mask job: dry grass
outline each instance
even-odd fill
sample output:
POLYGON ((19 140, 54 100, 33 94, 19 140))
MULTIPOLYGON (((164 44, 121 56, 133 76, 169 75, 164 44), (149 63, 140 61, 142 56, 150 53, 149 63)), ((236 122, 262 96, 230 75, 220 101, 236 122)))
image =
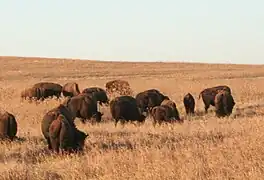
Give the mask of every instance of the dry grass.
POLYGON ((4 142, 0 144, 0 179, 92 179, 105 179, 109 180, 122 179, 203 179, 261 179, 264 175, 264 123, 263 119, 264 107, 263 101, 264 97, 264 66, 191 64, 177 63, 122 63, 70 60, 7 57, 0 57, 0 62, 2 66, 0 70, 0 107, 14 114, 18 122, 18 135, 22 140, 10 143, 4 142), (22 89, 40 81, 51 81, 63 84, 69 81, 76 81, 81 89, 91 86, 97 86, 104 87, 105 82, 116 78, 128 80, 135 93, 150 88, 157 88, 172 98, 177 104, 181 116, 185 116, 182 100, 184 95, 189 92, 194 95, 196 102, 196 111, 200 112, 200 116, 191 117, 182 125, 177 124, 153 128, 150 118, 141 128, 128 124, 123 128, 119 125, 116 129, 113 122, 107 120, 111 119, 109 109, 102 107, 105 122, 94 126, 88 124, 82 125, 77 118, 76 123, 79 128, 89 133, 90 137, 86 140, 85 151, 83 155, 61 156, 56 156, 49 153, 46 149, 46 143, 43 138, 40 128, 40 123, 45 112, 61 103, 55 100, 48 100, 40 104, 21 102, 19 96, 22 89), (202 101, 197 99, 199 93, 203 88, 226 83, 231 87, 236 104, 234 112, 230 118, 217 119, 214 114, 212 106, 208 115, 203 115, 203 106, 202 101))

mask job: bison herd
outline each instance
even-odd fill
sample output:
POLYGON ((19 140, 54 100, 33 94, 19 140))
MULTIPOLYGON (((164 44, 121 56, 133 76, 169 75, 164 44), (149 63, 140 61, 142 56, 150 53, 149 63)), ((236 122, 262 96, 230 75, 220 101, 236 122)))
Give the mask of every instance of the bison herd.
MULTIPOLYGON (((110 107, 111 115, 115 125, 119 122, 124 125, 128 120, 136 125, 144 123, 147 116, 153 117, 153 125, 164 123, 184 123, 183 117, 181 118, 175 102, 167 96, 156 89, 149 89, 139 93, 133 98, 132 91, 128 82, 123 80, 108 81, 105 85, 105 90, 98 87, 90 87, 80 91, 77 83, 73 82, 67 83, 63 86, 57 83, 45 82, 37 83, 21 92, 21 98, 42 101, 47 98, 55 96, 56 98, 67 97, 63 102, 46 113, 43 118, 41 124, 41 130, 43 135, 47 142, 49 149, 56 152, 75 152, 83 149, 85 140, 88 134, 77 129, 74 122, 76 118, 80 119, 82 123, 89 121, 92 123, 100 123, 103 115, 99 110, 99 106, 105 105, 110 107), (108 95, 117 91, 120 95, 110 100, 108 95)), ((229 116, 232 112, 235 103, 231 93, 230 87, 223 85, 204 89, 199 95, 198 99, 202 98, 206 114, 210 105, 215 106, 215 113, 216 117, 220 117, 229 116)), ((0 117, 0 138, 12 140, 16 137, 17 129, 17 123, 14 115, 4 111, 0 117)), ((183 99, 184 108, 187 115, 195 115, 195 98, 188 92, 183 99)))

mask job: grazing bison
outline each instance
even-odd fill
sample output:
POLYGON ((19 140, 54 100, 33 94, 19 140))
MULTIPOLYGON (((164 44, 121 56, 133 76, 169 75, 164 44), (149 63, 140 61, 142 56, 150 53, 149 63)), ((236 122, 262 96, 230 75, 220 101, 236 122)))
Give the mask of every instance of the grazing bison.
POLYGON ((41 123, 41 127, 42 133, 45 138, 46 139, 48 144, 48 148, 51 149, 51 144, 49 136, 49 128, 51 124, 59 115, 63 115, 68 121, 69 119, 69 123, 71 123, 71 126, 74 126, 74 120, 76 117, 76 116, 75 112, 70 111, 65 105, 61 104, 60 105, 52 109, 45 114, 43 118, 41 123))
POLYGON ((208 109, 210 105, 215 106, 214 100, 216 95, 218 91, 223 90, 224 90, 230 93, 231 95, 231 91, 230 87, 229 87, 225 85, 220 85, 222 86, 217 86, 209 88, 207 88, 200 92, 198 99, 200 99, 200 97, 202 97, 205 107, 204 106, 205 110, 205 113, 209 112, 208 111, 208 109))
POLYGON ((221 117, 228 116, 232 113, 233 108, 235 104, 234 100, 231 94, 228 92, 224 90, 220 91, 219 91, 215 97, 214 101, 215 105, 215 112, 217 117, 221 117))
POLYGON ((21 98, 23 99, 27 99, 27 98, 31 100, 43 100, 44 98, 45 90, 44 88, 32 87, 31 88, 27 88, 22 91, 21 94, 21 98))
POLYGON ((174 117, 178 120, 181 119, 179 117, 179 113, 176 106, 175 102, 173 102, 173 101, 168 99, 164 99, 161 104, 161 105, 165 105, 171 108, 173 114, 171 115, 174 117))
POLYGON ((80 94, 80 92, 78 84, 74 82, 69 82, 71 83, 66 83, 62 88, 62 92, 63 96, 67 97, 71 97, 76 96, 79 94, 80 94))
POLYGON ((62 103, 64 104, 71 110, 69 111, 75 112, 77 118, 78 117, 84 123, 85 123, 87 119, 91 119, 93 124, 94 120, 99 123, 101 120, 102 115, 104 114, 98 111, 97 102, 96 98, 93 95, 82 93, 78 95, 68 99, 62 103))
POLYGON ((139 123, 143 123, 145 120, 146 116, 140 110, 137 105, 136 100, 134 97, 130 96, 122 96, 114 98, 111 102, 110 100, 110 110, 112 117, 115 121, 115 127, 116 127, 119 120, 120 120, 123 125, 127 121, 138 121, 139 123))
POLYGON ((105 105, 109 105, 109 97, 108 99, 106 91, 101 88, 97 87, 89 87, 91 88, 87 88, 82 91, 82 93, 91 94, 94 96, 99 103, 100 105, 105 104, 105 105))
POLYGON ((53 120, 49 127, 49 136, 51 145, 51 149, 58 153, 59 151, 64 152, 72 152, 76 151, 83 150, 84 143, 85 139, 88 135, 83 132, 78 130, 71 122, 71 120, 67 119, 64 115, 60 114, 55 120, 53 120))
POLYGON ((117 92, 121 95, 132 95, 133 92, 132 91, 128 82, 124 80, 113 80, 111 81, 110 81, 105 84, 106 90, 108 93, 112 93, 117 92))
POLYGON ((162 102, 163 100, 168 99, 169 99, 168 97, 162 94, 162 93, 155 89, 148 89, 150 90, 146 90, 137 94, 135 98, 137 102, 138 107, 142 110, 140 111, 143 112, 149 113, 151 108, 156 107, 154 106, 159 106, 162 102))
POLYGON ((153 108, 152 108, 150 113, 153 118, 153 126, 156 126, 157 121, 158 122, 160 126, 162 122, 168 123, 177 122, 182 123, 183 121, 184 120, 180 119, 178 113, 175 117, 175 112, 173 110, 169 105, 159 105, 161 106, 156 106, 153 108))
POLYGON ((42 88, 44 88, 45 89, 44 98, 56 96, 58 99, 61 95, 62 90, 62 86, 60 84, 48 82, 39 82, 41 83, 37 83, 33 85, 33 87, 42 88))
POLYGON ((194 114, 195 105, 195 101, 193 96, 189 93, 185 95, 183 99, 183 101, 185 109, 187 115, 192 114, 194 114))
POLYGON ((1 113, 0 118, 0 139, 7 139, 12 140, 16 137, 17 131, 17 122, 14 115, 10 113, 5 111, 4 113, 1 113))

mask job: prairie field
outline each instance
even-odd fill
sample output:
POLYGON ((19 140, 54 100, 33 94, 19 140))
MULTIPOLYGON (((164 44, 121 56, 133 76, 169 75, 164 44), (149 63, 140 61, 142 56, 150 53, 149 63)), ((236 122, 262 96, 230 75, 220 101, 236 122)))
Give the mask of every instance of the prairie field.
POLYGON ((11 113, 16 117, 18 124, 18 134, 19 140, 12 142, 0 142, 0 178, 9 180, 18 179, 30 179, 46 180, 50 179, 107 180, 120 180, 131 179, 146 180, 193 179, 197 180, 214 179, 263 179, 264 173, 264 65, 239 65, 217 64, 181 63, 154 63, 110 62, 57 59, 10 57, 0 57, 1 68, 0 73, 0 108, 11 113), (103 106, 99 108, 104 114, 102 123, 94 125, 88 123, 82 124, 77 117, 75 121, 78 128, 89 134, 86 140, 83 154, 74 154, 65 156, 52 154, 47 149, 47 145, 41 132, 40 123, 45 113, 60 104, 63 100, 48 99, 41 103, 28 102, 20 100, 20 94, 23 89, 41 81, 55 82, 62 85, 68 82, 77 82, 81 91, 85 88, 95 86, 105 88, 105 82, 116 79, 122 79, 128 81, 135 94, 141 91, 152 88, 158 89, 175 101, 181 117, 185 120, 183 124, 172 124, 153 127, 151 118, 147 118, 146 123, 138 127, 128 123, 123 127, 119 124, 115 127, 108 107, 103 106), (208 114, 204 114, 204 107, 202 99, 198 99, 198 95, 205 88, 217 85, 228 85, 232 90, 232 94, 236 103, 232 115, 221 119, 215 117, 214 107, 210 106, 208 114), (197 114, 191 117, 186 116, 182 98, 189 92, 194 96, 196 104, 195 110, 197 114))

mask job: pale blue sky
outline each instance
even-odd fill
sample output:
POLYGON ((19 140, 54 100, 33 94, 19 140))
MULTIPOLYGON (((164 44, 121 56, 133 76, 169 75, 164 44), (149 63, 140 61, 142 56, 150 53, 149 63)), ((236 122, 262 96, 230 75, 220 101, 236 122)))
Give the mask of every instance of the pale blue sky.
POLYGON ((91 0, 37 0, 0 0, 0 55, 7 56, 31 56, 77 58, 102 60, 143 61, 166 61, 224 63, 264 63, 264 0, 258 0, 180 0, 91 0))

